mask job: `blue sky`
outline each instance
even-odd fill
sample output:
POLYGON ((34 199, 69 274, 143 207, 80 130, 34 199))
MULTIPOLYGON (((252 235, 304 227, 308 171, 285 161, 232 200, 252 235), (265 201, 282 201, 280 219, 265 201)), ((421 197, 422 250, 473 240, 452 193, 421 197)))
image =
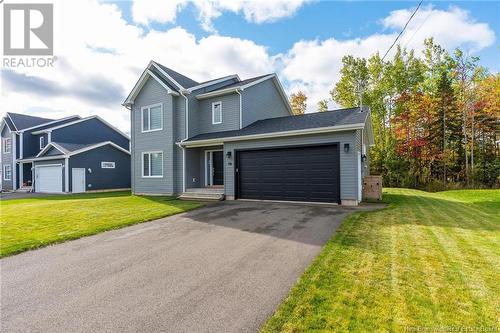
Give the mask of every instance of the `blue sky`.
MULTIPOLYGON (((302 89, 308 97, 308 112, 316 111, 318 101, 329 97, 329 92, 338 80, 342 57, 349 54, 359 57, 368 57, 376 52, 385 53, 417 5, 418 1, 325 1, 303 0, 146 0, 117 1, 107 0, 35 0, 54 3, 54 54, 57 58, 53 68, 18 68, 2 69, 0 94, 2 110, 56 118, 76 114, 82 116, 99 115, 125 131, 129 130, 129 115, 121 104, 150 60, 155 60, 196 80, 201 81, 236 73, 243 79, 275 71, 288 94, 302 89)), ((399 42, 421 52, 424 38, 432 37, 450 52, 458 46, 470 54, 481 56, 481 64, 494 72, 500 71, 500 1, 471 2, 425 1, 399 42)), ((337 107, 330 101, 330 107, 337 107)))

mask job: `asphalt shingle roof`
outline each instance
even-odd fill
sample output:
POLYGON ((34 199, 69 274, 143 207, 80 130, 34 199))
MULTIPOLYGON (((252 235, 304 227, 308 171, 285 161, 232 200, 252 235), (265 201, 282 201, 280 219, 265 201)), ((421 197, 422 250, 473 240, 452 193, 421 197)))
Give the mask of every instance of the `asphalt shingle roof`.
POLYGON ((171 69, 156 62, 155 62, 160 68, 170 76, 178 83, 183 87, 185 88, 189 88, 198 85, 199 83, 190 78, 179 73, 171 69))
POLYGON ((186 140, 187 142, 194 141, 231 137, 282 132, 297 130, 309 129, 334 126, 347 125, 351 125, 361 123, 365 123, 369 110, 367 107, 363 107, 363 112, 360 112, 360 107, 312 113, 259 120, 239 130, 235 130, 200 134, 186 140))
POLYGON ((41 125, 45 123, 53 121, 54 119, 45 118, 26 115, 8 112, 8 114, 13 123, 17 129, 18 130, 22 130, 31 127, 41 125))
POLYGON ((60 146, 64 149, 70 152, 72 152, 81 149, 91 146, 93 146, 100 143, 101 142, 86 144, 69 143, 61 142, 53 142, 56 144, 60 146))
POLYGON ((219 87, 211 89, 208 87, 205 91, 205 93, 221 90, 226 89, 232 88, 236 88, 247 84, 258 80, 266 76, 271 75, 269 74, 265 74, 267 75, 263 75, 247 79, 237 82, 219 87))

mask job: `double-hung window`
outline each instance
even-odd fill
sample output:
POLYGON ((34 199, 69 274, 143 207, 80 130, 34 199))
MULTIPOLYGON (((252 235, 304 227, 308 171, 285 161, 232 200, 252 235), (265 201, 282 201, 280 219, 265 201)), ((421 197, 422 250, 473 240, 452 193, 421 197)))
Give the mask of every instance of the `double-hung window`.
POLYGON ((143 166, 142 170, 142 176, 149 178, 159 178, 163 177, 163 152, 144 152, 142 156, 143 161, 142 166, 143 166))
POLYGON ((3 141, 3 152, 6 153, 11 153, 12 141, 12 139, 10 138, 5 138, 3 141))
POLYGON ((142 108, 142 132, 148 132, 153 131, 162 130, 163 126, 163 111, 162 104, 154 104, 156 105, 147 106, 142 108))
POLYGON ((222 103, 220 102, 215 102, 213 103, 212 104, 212 124, 221 124, 222 122, 222 103))
POLYGON ((4 180, 11 180, 12 178, 12 174, 11 165, 9 164, 5 164, 3 168, 3 174, 4 180))
POLYGON ((42 150, 45 146, 45 140, 43 136, 42 135, 39 139, 39 149, 42 150))

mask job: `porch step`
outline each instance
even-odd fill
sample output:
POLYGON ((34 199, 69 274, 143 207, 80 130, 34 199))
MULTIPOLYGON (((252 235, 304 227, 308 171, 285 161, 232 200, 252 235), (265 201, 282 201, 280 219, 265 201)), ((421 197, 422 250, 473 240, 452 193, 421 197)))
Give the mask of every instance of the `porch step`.
POLYGON ((18 192, 27 193, 32 191, 32 187, 30 185, 29 187, 25 186, 26 187, 22 187, 16 190, 16 192, 18 192))
POLYGON ((219 201, 224 200, 225 197, 223 193, 219 193, 215 192, 216 193, 193 191, 195 192, 185 192, 181 195, 178 198, 182 200, 191 200, 210 201, 219 201))

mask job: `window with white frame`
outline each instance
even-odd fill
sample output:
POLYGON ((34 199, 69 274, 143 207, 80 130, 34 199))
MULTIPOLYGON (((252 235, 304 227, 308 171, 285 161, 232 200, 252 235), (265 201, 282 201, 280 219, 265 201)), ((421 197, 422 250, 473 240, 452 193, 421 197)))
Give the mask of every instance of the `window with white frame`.
POLYGON ((3 168, 3 174, 4 180, 11 180, 12 178, 12 174, 11 165, 9 164, 5 164, 3 168))
POLYGON ((43 136, 42 135, 39 139, 39 149, 42 150, 45 146, 45 140, 43 136))
POLYGON ((155 178, 163 177, 163 152, 144 152, 142 157, 143 159, 142 163, 143 169, 142 176, 145 177, 155 178))
POLYGON ((115 162, 103 162, 105 161, 101 162, 101 168, 110 169, 114 169, 115 167, 115 162))
POLYGON ((220 102, 215 102, 213 103, 212 104, 212 124, 218 124, 222 123, 222 103, 220 102))
POLYGON ((163 126, 163 109, 161 104, 157 104, 155 105, 147 106, 142 108, 142 132, 147 132, 161 130, 163 126))
POLYGON ((11 153, 12 141, 12 139, 10 138, 5 138, 3 141, 3 152, 6 153, 11 153))

